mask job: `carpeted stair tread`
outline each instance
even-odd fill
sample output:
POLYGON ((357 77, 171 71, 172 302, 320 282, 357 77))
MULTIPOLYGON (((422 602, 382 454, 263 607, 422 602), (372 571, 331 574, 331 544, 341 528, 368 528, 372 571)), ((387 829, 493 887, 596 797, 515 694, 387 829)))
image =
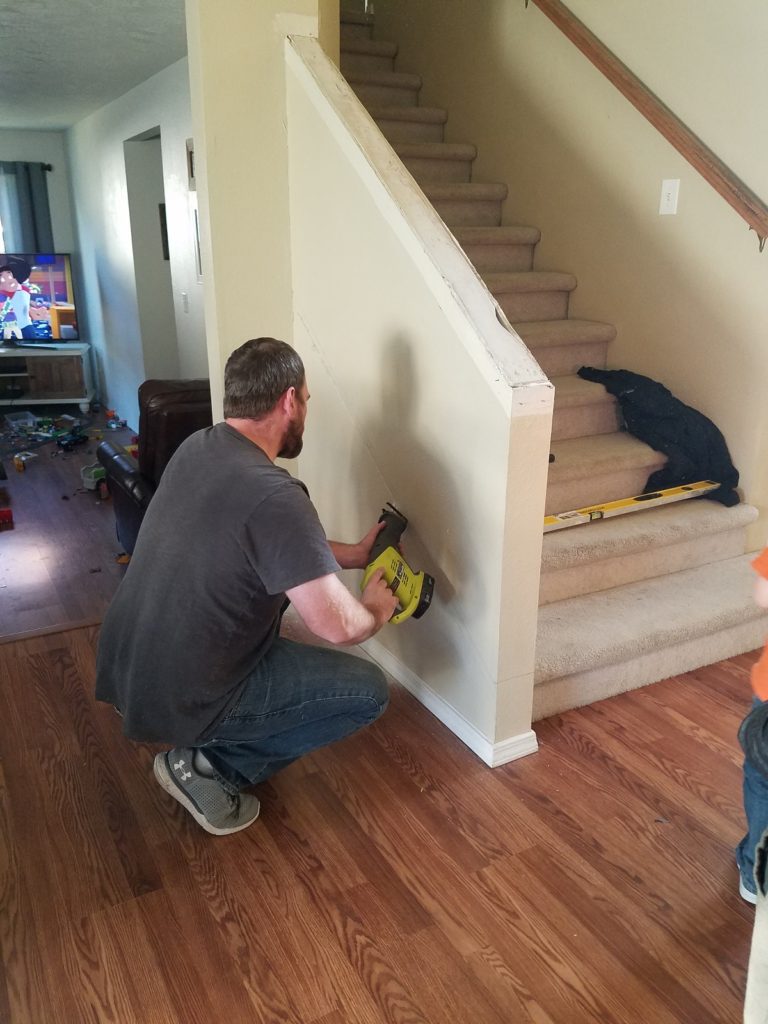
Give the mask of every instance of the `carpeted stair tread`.
POLYGON ((502 294, 510 292, 573 291, 577 285, 577 280, 572 274, 548 271, 521 271, 517 272, 483 272, 481 275, 489 290, 494 294, 502 294))
POLYGON ((662 507, 652 508, 545 534, 542 553, 542 572, 549 572, 610 558, 627 556, 632 553, 656 549, 688 540, 748 526, 758 518, 758 509, 743 503, 729 509, 716 502, 703 499, 691 499, 662 507))
POLYGON ((449 182, 445 183, 440 182, 436 183, 426 183, 421 186, 425 195, 432 201, 441 201, 454 200, 458 201, 487 200, 499 201, 507 198, 508 190, 506 184, 500 183, 449 182))
POLYGON ((604 386, 591 381, 587 381, 575 375, 568 375, 551 377, 551 382, 555 387, 555 406, 558 410, 593 404, 601 404, 613 405, 616 401, 614 397, 607 392, 604 386), (583 385, 593 385, 587 388, 583 385))
POLYGON ((477 154, 476 146, 470 144, 438 142, 395 142, 392 147, 402 159, 474 160, 477 154))
POLYGON ((565 319, 516 324, 511 325, 529 348, 559 347, 563 345, 596 342, 611 342, 616 336, 616 329, 613 325, 600 322, 574 319, 565 319))
POLYGON ((361 11, 346 10, 342 9, 340 12, 340 24, 374 26, 374 15, 361 11))
POLYGON ((469 227, 455 227, 452 232, 457 241, 462 245, 536 245, 540 239, 540 232, 538 228, 526 226, 511 226, 487 227, 467 226, 469 227))
POLYGON ((425 124, 443 124, 447 121, 448 113, 445 109, 421 106, 412 107, 392 106, 371 106, 366 108, 374 120, 415 122, 425 124))
POLYGON ((391 58, 395 58, 398 50, 398 45, 393 42, 360 38, 341 39, 341 54, 347 53, 364 56, 371 56, 391 58))
POLYGON ((535 676, 536 684, 628 661, 656 651, 718 632, 766 616, 752 599, 753 571, 749 565, 755 554, 749 554, 608 590, 567 599, 542 607, 539 612, 535 676))
MULTIPOLYGON (((649 471, 665 462, 667 457, 625 432, 616 432, 592 437, 575 438, 553 442, 551 448, 556 460, 549 466, 549 482, 556 483, 568 480, 588 478, 622 469, 634 469, 648 467, 649 471)), ((561 513, 571 509, 560 509, 561 513)))
POLYGON ((358 86, 384 86, 392 88, 399 88, 409 90, 417 90, 421 88, 422 82, 421 76, 412 73, 391 71, 349 71, 345 77, 350 84, 358 86))

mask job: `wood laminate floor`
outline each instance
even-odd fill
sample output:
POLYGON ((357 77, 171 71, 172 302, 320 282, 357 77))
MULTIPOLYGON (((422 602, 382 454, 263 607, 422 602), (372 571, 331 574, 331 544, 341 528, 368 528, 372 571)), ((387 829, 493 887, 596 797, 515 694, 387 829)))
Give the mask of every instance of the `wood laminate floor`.
POLYGON ((740 758, 734 732, 749 700, 748 655, 539 723, 540 753, 490 771, 414 699, 395 686, 390 710, 372 728, 297 763, 259 788, 263 815, 249 830, 222 839, 209 836, 158 787, 150 770, 154 749, 123 740, 117 715, 93 700, 95 627, 0 646, 0 945, 5 970, 0 981, 0 1022, 12 1024, 251 1024, 586 1024, 737 1024, 740 1018, 753 911, 739 899, 733 849, 741 833, 740 758))
POLYGON ((67 627, 77 623, 100 622, 125 569, 114 561, 121 550, 115 534, 115 521, 111 501, 100 501, 97 492, 84 489, 80 469, 96 462, 95 451, 100 435, 127 444, 132 432, 99 430, 103 420, 96 419, 88 442, 69 453, 60 452, 53 442, 35 450, 38 456, 29 462, 23 474, 15 471, 11 459, 5 462, 8 479, 0 482, 0 506, 13 509, 14 529, 0 529, 0 643, 41 630, 67 627))

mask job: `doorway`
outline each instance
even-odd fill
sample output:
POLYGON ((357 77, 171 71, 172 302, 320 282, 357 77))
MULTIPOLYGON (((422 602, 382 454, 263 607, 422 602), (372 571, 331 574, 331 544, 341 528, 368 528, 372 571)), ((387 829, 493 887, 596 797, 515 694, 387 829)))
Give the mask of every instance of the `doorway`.
POLYGON ((174 379, 181 375, 173 297, 169 247, 166 227, 164 181, 160 130, 159 126, 126 141, 124 147, 127 187, 139 320, 144 367, 144 378, 174 379))

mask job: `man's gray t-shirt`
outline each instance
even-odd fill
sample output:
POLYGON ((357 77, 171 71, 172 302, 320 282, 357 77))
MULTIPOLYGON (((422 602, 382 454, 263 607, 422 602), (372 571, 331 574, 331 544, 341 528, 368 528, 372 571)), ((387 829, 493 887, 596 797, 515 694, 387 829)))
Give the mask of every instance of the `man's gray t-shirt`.
POLYGON ((174 455, 147 510, 131 561, 103 622, 98 650, 96 698, 115 704, 124 716, 124 733, 134 739, 184 745, 204 741, 237 700, 244 681, 276 637, 285 590, 340 570, 304 485, 278 466, 255 444, 224 422, 188 437, 174 455))

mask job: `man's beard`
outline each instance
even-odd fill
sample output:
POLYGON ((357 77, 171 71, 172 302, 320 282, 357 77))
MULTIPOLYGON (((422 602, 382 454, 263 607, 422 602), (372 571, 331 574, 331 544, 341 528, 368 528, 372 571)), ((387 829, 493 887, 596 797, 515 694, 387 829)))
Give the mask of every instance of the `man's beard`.
POLYGON ((296 458, 300 453, 303 447, 303 439, 304 425, 296 421, 292 421, 287 428, 283 438, 280 450, 278 452, 278 457, 287 459, 296 458))

